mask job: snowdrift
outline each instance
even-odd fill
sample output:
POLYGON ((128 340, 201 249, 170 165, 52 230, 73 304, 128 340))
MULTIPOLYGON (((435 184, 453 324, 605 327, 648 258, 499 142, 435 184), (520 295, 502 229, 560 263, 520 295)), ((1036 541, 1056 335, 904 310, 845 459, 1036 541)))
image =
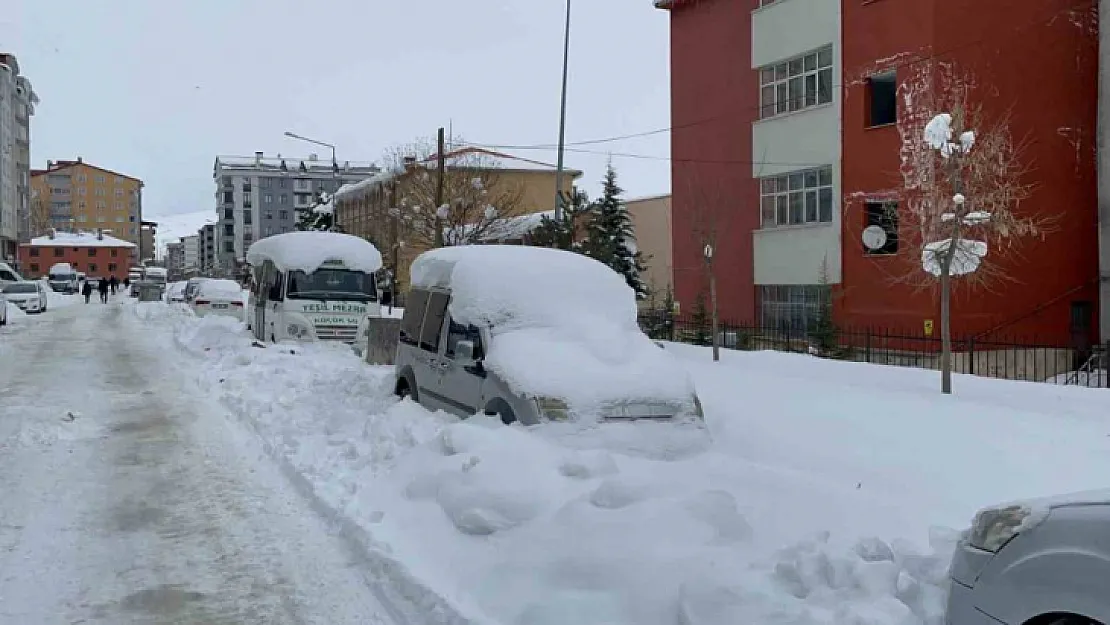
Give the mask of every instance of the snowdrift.
POLYGON ((943 623, 947 564, 959 533, 979 507, 1002 500, 1094 488, 1110 467, 1110 446, 1100 391, 957 377, 955 397, 941 397, 929 372, 825 361, 798 355, 729 352, 715 365, 702 347, 667 346, 694 376, 714 435, 711 449, 661 458, 636 452, 648 444, 671 445, 675 429, 653 424, 574 430, 556 426, 508 427, 477 417, 464 422, 391 397, 391 370, 367 366, 340 346, 254 347, 241 326, 223 318, 192 319, 165 306, 141 306, 133 317, 138 328, 186 353, 180 372, 196 382, 199 395, 214 397, 338 518, 363 532, 379 578, 421 623, 716 625, 724 623, 894 625, 943 623), (1067 448, 1067 468, 1050 460, 1067 448))

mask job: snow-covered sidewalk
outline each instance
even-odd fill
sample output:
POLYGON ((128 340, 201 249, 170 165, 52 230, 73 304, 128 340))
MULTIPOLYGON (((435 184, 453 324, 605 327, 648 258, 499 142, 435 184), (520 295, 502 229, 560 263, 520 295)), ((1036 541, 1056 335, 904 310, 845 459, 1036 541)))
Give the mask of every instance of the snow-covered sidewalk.
POLYGON ((1002 500, 1103 486, 1110 467, 1110 424, 1104 424, 1105 391, 957 377, 955 397, 940 397, 932 372, 826 361, 792 354, 726 352, 722 363, 712 363, 704 349, 670 344, 695 377, 712 440, 661 423, 627 424, 576 431, 571 426, 507 427, 480 418, 463 421, 391 397, 391 369, 367 366, 341 345, 255 346, 239 325, 224 318, 194 319, 188 312, 158 305, 135 306, 135 327, 160 332, 166 345, 191 356, 179 368, 200 395, 216 396, 340 520, 358 528, 377 576, 408 609, 425 610, 427 623, 697 625, 740 623, 941 624, 948 558, 959 533, 978 507, 1002 500), (1067 469, 1053 458, 1066 452, 1067 469))

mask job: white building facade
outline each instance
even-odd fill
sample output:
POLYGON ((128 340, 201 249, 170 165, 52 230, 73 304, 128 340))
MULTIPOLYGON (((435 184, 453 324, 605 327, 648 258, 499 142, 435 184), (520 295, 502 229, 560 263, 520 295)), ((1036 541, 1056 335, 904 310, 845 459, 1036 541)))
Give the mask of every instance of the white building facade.
POLYGON ((183 247, 183 271, 187 274, 197 273, 200 269, 200 234, 183 237, 180 239, 183 247))
POLYGON ((219 156, 216 160, 213 176, 216 187, 216 208, 218 216, 216 227, 216 255, 218 264, 226 271, 232 270, 244 260, 247 250, 253 242, 272 235, 293 231, 297 220, 297 210, 310 208, 320 192, 333 193, 342 185, 360 181, 378 173, 379 168, 371 163, 333 162, 319 160, 314 154, 304 158, 267 157, 261 152, 256 152, 254 157, 219 156))
POLYGON ((0 52, 0 260, 11 262, 15 258, 19 241, 28 238, 30 217, 30 120, 38 100, 28 79, 22 76, 15 55, 0 52))

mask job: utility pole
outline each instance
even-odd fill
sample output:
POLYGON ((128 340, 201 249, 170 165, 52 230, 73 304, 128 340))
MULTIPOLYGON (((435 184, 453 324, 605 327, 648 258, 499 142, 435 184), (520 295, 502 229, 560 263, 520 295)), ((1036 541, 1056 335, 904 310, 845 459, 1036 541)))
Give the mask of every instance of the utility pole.
POLYGON ((562 192, 563 182, 565 136, 569 55, 570 18, 571 0, 566 0, 566 18, 564 38, 564 51, 562 81, 561 103, 556 176, 555 205, 555 218, 557 222, 562 218, 564 197, 562 192))
POLYGON ((399 249, 400 245, 399 234, 399 223, 400 219, 399 208, 397 205, 396 190, 396 182, 392 180, 389 184, 389 198, 388 209, 392 215, 391 224, 391 257, 390 296, 390 306, 389 311, 391 315, 393 308, 396 304, 396 300, 397 292, 396 285, 399 273, 399 249))
POLYGON ((438 130, 437 167, 436 200, 435 198, 435 243, 437 248, 444 247, 444 221, 441 215, 441 209, 444 204, 445 153, 445 129, 441 126, 438 130))

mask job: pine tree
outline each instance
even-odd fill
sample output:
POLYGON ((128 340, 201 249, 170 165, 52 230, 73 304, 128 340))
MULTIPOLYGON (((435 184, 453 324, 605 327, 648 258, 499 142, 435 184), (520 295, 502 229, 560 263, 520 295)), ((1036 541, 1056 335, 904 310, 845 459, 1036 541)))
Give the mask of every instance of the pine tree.
POLYGON ((306 208, 296 209, 297 215, 297 221, 295 229, 299 231, 334 231, 334 208, 333 197, 325 192, 321 191, 311 206, 306 208))
POLYGON ((572 197, 564 193, 562 197, 563 209, 558 219, 544 215, 541 219, 541 223, 532 231, 529 240, 529 244, 538 247, 548 247, 570 251, 579 251, 580 245, 576 239, 576 229, 580 216, 590 211, 590 204, 586 192, 576 192, 572 197))
POLYGON ((695 327, 689 341, 695 345, 704 346, 710 346, 712 343, 712 336, 710 330, 710 318, 708 309, 706 303, 706 298, 704 292, 698 294, 695 304, 691 321, 695 327))
POLYGON ((642 256, 635 248, 635 236, 632 222, 621 196, 623 190, 618 186, 616 172, 610 163, 607 169, 603 185, 602 197, 591 205, 587 240, 583 248, 585 254, 605 264, 625 277, 626 281, 640 299, 646 298, 648 289, 639 276, 645 269, 642 256))

